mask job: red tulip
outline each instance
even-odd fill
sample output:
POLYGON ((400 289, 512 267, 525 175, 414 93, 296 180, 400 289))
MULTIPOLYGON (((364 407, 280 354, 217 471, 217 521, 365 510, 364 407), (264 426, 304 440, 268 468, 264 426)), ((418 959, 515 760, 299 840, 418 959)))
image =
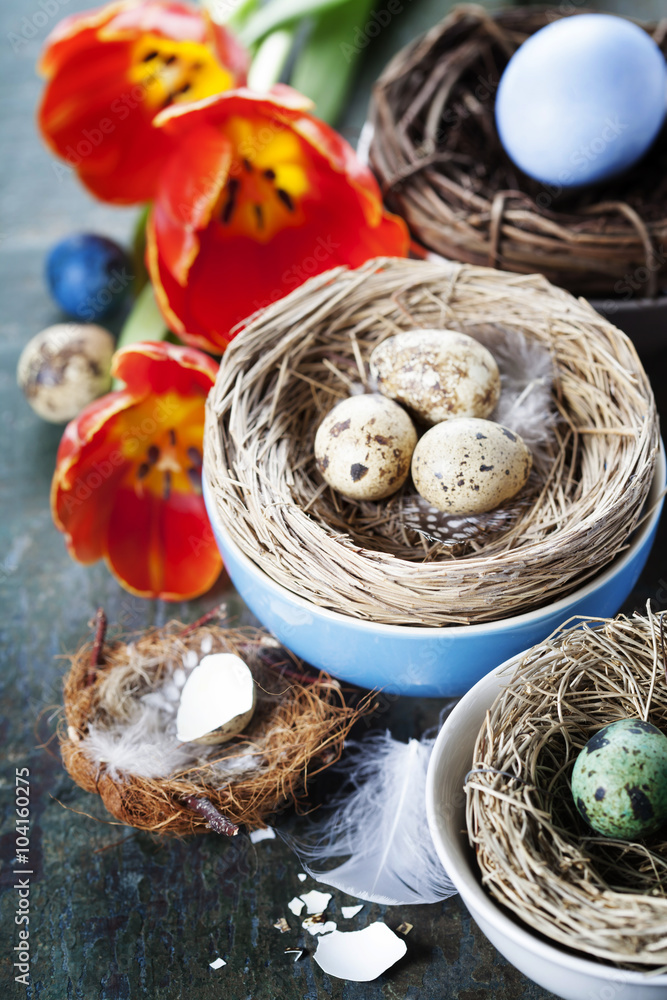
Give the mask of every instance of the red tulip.
POLYGON ((218 364, 197 350, 164 343, 146 343, 132 344, 115 355, 112 374, 125 382, 125 389, 107 394, 89 405, 66 427, 58 452, 51 492, 52 513, 56 526, 65 533, 69 553, 79 562, 92 563, 103 557, 114 575, 126 589, 140 596, 170 600, 190 599, 210 589, 223 566, 212 535, 201 492, 202 449, 205 399, 215 379, 218 364))
POLYGON ((264 96, 242 89, 162 112, 155 120, 156 130, 180 142, 161 174, 147 231, 147 259, 158 302, 169 327, 186 342, 220 354, 235 333, 234 327, 254 312, 302 284, 309 277, 341 264, 355 267, 375 256, 407 256, 410 241, 404 221, 383 210, 380 190, 371 172, 360 163, 352 149, 333 129, 306 112, 311 102, 286 86, 278 86, 264 96))
POLYGON ((153 118, 166 107, 197 101, 245 82, 248 56, 227 30, 212 23, 206 12, 174 0, 122 0, 97 9, 69 16, 59 23, 47 40, 39 68, 47 80, 38 120, 44 138, 55 153, 76 169, 81 180, 97 198, 116 203, 137 203, 153 198, 157 172, 175 144, 167 131, 152 129, 153 118))

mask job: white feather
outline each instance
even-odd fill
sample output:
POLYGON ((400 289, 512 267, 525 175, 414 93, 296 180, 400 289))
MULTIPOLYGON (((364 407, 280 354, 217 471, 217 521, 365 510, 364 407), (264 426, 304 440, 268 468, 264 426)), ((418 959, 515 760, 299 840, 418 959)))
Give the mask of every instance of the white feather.
POLYGON ((353 790, 340 795, 332 804, 334 812, 316 825, 308 843, 290 841, 309 874, 318 881, 365 900, 391 905, 436 902, 456 893, 435 851, 427 824, 425 804, 426 773, 433 744, 433 739, 411 740, 406 744, 396 740, 387 732, 347 746, 343 769, 353 790), (344 856, 348 859, 334 869, 322 871, 312 867, 344 856))

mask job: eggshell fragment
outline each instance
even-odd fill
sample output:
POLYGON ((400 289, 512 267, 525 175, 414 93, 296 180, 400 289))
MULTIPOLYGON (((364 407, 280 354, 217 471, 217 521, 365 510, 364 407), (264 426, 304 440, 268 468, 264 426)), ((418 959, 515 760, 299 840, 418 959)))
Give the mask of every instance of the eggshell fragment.
POLYGON ((64 423, 76 417, 85 406, 109 390, 111 382, 110 367, 115 345, 114 339, 108 331, 94 324, 68 323, 51 326, 40 332, 27 343, 20 356, 17 369, 17 381, 31 407, 42 419, 55 423, 64 423))
POLYGON ((255 683, 251 672, 243 660, 232 654, 219 653, 205 656, 188 678, 182 690, 176 721, 178 740, 185 742, 194 742, 211 745, 226 742, 245 728, 253 715, 256 697, 255 683))
POLYGON ((415 449, 412 462, 412 474, 415 486, 420 495, 440 511, 453 514, 471 514, 489 511, 516 494, 526 484, 532 464, 531 453, 519 435, 497 423, 475 418, 461 418, 443 422, 431 428, 422 436, 415 449))
POLYGON ((451 330, 422 329, 402 332, 385 340, 375 348, 370 359, 370 371, 381 393, 407 406, 426 422, 434 424, 456 416, 488 417, 497 404, 501 389, 500 376, 497 364, 491 353, 471 336, 451 330))
POLYGON ((407 944, 381 921, 377 921, 358 931, 344 932, 336 930, 320 938, 317 949, 313 957, 324 972, 337 978, 357 982, 365 982, 374 980, 403 957, 407 951, 407 944))
POLYGON ((363 394, 346 399, 336 405, 320 424, 315 439, 315 455, 318 469, 327 483, 344 496, 360 500, 376 500, 386 497, 397 491, 409 475, 411 457, 417 440, 416 431, 407 413, 396 403, 378 394, 363 394))

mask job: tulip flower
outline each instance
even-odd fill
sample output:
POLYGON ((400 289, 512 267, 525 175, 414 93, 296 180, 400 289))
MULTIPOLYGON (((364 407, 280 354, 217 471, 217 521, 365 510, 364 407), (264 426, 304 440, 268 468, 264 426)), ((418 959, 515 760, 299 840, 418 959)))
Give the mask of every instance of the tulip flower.
POLYGON ((152 129, 154 115, 166 108, 213 95, 245 82, 248 56, 228 31, 212 22, 206 12, 174 0, 121 0, 91 11, 71 15, 59 23, 46 42, 39 68, 47 81, 38 117, 41 132, 52 150, 74 168, 87 188, 101 200, 122 204, 143 202, 153 197, 158 170, 174 145, 169 132, 152 129))
POLYGON ((384 211, 379 186, 370 171, 360 163, 351 147, 330 127, 307 113, 311 102, 290 88, 279 85, 263 96, 242 88, 183 107, 168 108, 154 119, 155 131, 169 135, 178 145, 162 171, 147 229, 147 262, 157 299, 167 325, 185 342, 221 354, 235 332, 234 327, 258 309, 288 293, 310 277, 341 264, 356 267, 375 256, 406 256, 410 246, 404 221, 384 211))
POLYGON ((69 553, 79 562, 92 563, 102 558, 125 589, 140 596, 170 600, 190 599, 210 589, 223 566, 208 521, 201 490, 202 450, 205 399, 215 379, 218 364, 199 351, 166 343, 144 342, 120 350, 115 356, 111 372, 126 386, 91 403, 66 427, 58 452, 51 493, 52 514, 57 527, 65 534, 69 553))

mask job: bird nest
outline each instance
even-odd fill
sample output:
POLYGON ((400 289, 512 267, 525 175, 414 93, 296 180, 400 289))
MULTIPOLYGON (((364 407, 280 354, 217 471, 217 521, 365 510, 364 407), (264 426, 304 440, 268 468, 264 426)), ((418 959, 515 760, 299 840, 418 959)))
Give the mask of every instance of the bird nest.
POLYGON ((472 768, 466 780, 468 830, 485 885, 494 897, 538 931, 568 947, 629 967, 663 966, 667 964, 667 831, 663 830, 650 840, 631 842, 598 836, 583 822, 574 804, 570 788, 571 772, 578 754, 595 732, 608 724, 626 718, 640 718, 667 732, 667 684, 661 624, 648 607, 648 615, 594 620, 565 629, 523 655, 488 713, 477 740, 472 768))
MULTIPOLYGON (((515 8, 489 13, 479 6, 459 6, 441 23, 396 54, 375 86, 369 117, 373 130, 369 159, 389 207, 405 218, 416 241, 447 258, 524 273, 542 272, 555 284, 581 295, 630 297, 638 288, 644 297, 656 296, 667 267, 662 245, 667 235, 667 129, 663 131, 647 156, 626 174, 593 188, 573 192, 534 181, 518 170, 504 152, 497 134, 494 116, 495 94, 504 68, 515 51, 532 33, 566 14, 556 9, 515 8)), ((663 51, 667 52, 667 20, 647 28, 663 51)))
POLYGON ((652 481, 659 442, 657 417, 650 385, 630 341, 589 306, 537 276, 525 277, 452 263, 394 259, 369 262, 358 270, 339 268, 313 279, 260 314, 231 341, 207 404, 203 471, 214 511, 237 546, 273 580, 317 605, 376 622, 427 626, 491 621, 548 603, 594 575, 625 546, 640 517, 652 481), (417 327, 448 327, 486 340, 515 334, 551 358, 553 426, 535 461, 532 476, 524 493, 495 512, 491 522, 472 520, 454 543, 430 535, 405 517, 416 492, 410 482, 390 500, 359 502, 344 500, 324 484, 315 466, 313 443, 318 423, 339 399, 369 387, 368 361, 373 348, 387 336, 417 327))
POLYGON ((232 836, 241 824, 250 829, 264 826, 270 815, 287 804, 299 806, 309 779, 340 757, 344 740, 356 718, 371 706, 368 697, 355 708, 346 705, 339 683, 323 673, 313 674, 262 629, 229 629, 211 623, 187 627, 173 621, 165 627, 147 631, 131 642, 87 643, 71 659, 71 667, 64 683, 65 724, 59 733, 62 758, 71 777, 85 790, 99 794, 108 811, 123 823, 159 834, 185 835, 213 829, 232 836), (221 746, 177 743, 174 720, 177 706, 167 700, 177 671, 185 674, 208 652, 232 652, 243 658, 253 673, 258 693, 255 714, 243 733, 221 746), (137 744, 137 730, 147 730, 153 744, 147 768, 147 747, 137 744))

